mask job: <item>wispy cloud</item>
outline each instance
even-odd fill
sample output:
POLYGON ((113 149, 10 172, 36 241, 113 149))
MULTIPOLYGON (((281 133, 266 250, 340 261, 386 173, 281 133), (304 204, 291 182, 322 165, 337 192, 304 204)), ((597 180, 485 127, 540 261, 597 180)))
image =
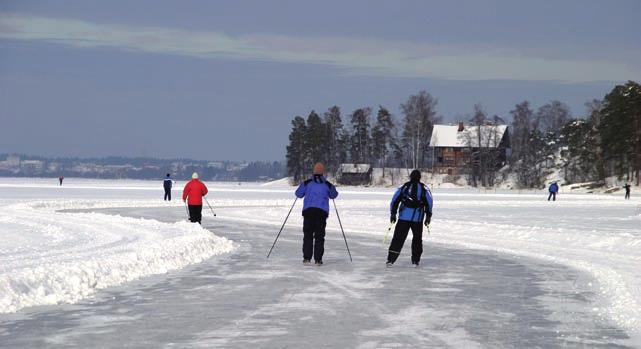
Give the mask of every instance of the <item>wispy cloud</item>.
POLYGON ((219 32, 192 31, 168 28, 94 23, 77 20, 48 18, 5 13, 0 15, 0 39, 41 41, 82 48, 107 47, 151 53, 180 55, 210 59, 222 58, 242 60, 329 65, 342 69, 349 74, 392 77, 433 78, 456 80, 554 80, 568 82, 582 82, 612 80, 616 81, 641 78, 641 66, 635 63, 623 64, 619 61, 576 57, 552 58, 548 55, 524 54, 509 48, 492 47, 481 45, 433 45, 428 43, 354 38, 314 37, 262 34, 232 36, 219 32))

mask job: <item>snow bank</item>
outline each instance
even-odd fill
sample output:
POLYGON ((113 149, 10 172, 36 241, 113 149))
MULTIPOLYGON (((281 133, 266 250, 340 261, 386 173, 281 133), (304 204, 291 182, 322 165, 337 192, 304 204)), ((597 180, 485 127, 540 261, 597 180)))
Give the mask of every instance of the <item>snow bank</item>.
MULTIPOLYGON (((186 222, 168 224, 153 220, 138 219, 94 213, 59 213, 54 210, 73 208, 77 206, 87 207, 89 201, 83 201, 82 205, 69 201, 45 201, 31 204, 23 203, 3 206, 0 212, 0 235, 4 238, 0 250, 0 313, 14 312, 28 306, 72 303, 91 295, 98 289, 121 284, 148 275, 163 273, 197 263, 218 254, 229 252, 233 249, 232 241, 219 237, 197 225, 186 222)), ((101 207, 101 202, 93 201, 91 207, 101 207)), ((102 205, 109 206, 115 204, 103 202, 102 205)))

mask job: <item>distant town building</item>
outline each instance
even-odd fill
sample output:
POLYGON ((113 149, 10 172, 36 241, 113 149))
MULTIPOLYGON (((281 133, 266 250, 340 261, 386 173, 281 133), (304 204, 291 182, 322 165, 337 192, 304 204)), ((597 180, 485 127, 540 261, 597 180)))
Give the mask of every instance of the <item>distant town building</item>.
POLYGON ((44 161, 38 160, 25 160, 20 162, 20 170, 27 174, 33 175, 34 174, 38 174, 42 173, 45 167, 45 165, 44 161))
POLYGON ((346 185, 366 185, 371 184, 372 178, 372 170, 371 165, 367 164, 341 164, 339 169, 338 176, 337 180, 339 184, 346 185))
POLYGON ((430 144, 434 153, 432 167, 434 173, 438 173, 452 175, 457 175, 465 172, 472 158, 472 154, 477 153, 479 149, 495 149, 498 153, 498 157, 497 166, 502 167, 506 162, 510 146, 509 134, 507 125, 498 125, 466 126, 463 122, 456 125, 435 125, 433 129, 430 144))
POLYGON ((5 163, 7 166, 16 168, 20 166, 20 162, 21 162, 20 156, 16 155, 8 155, 5 161, 5 163))

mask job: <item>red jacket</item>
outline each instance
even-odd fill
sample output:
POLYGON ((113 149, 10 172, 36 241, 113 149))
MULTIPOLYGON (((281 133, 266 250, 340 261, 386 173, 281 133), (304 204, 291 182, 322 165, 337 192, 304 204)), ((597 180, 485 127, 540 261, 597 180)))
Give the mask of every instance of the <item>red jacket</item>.
POLYGON ((208 193, 208 190, 204 183, 203 183, 197 179, 193 179, 185 185, 182 196, 183 200, 188 199, 188 205, 202 205, 202 197, 208 193))

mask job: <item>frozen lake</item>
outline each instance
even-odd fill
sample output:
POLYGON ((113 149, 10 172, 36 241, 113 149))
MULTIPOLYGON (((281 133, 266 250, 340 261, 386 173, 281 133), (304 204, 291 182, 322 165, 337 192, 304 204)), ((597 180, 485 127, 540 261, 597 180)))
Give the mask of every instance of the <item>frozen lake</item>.
POLYGON ((301 219, 299 202, 270 260, 264 258, 293 199, 292 188, 280 185, 234 184, 211 184, 208 197, 218 213, 217 219, 204 210, 204 230, 182 222, 186 216, 182 202, 162 203, 161 183, 138 181, 100 181, 67 179, 63 188, 44 180, 4 179, 0 181, 0 232, 9 238, 0 247, 0 347, 86 347, 98 343, 102 347, 186 347, 246 347, 251 344, 263 347, 299 347, 303 345, 338 347, 577 347, 639 346, 641 244, 639 200, 624 201, 619 195, 560 195, 557 202, 547 202, 544 194, 484 193, 468 190, 434 190, 435 206, 431 234, 424 239, 425 251, 421 269, 410 269, 407 245, 394 269, 384 269, 386 253, 382 240, 388 224, 388 204, 393 188, 343 188, 337 203, 355 262, 350 264, 333 211, 328 224, 326 263, 322 268, 301 266, 301 219), (43 276, 43 268, 68 271, 55 282, 43 276))

